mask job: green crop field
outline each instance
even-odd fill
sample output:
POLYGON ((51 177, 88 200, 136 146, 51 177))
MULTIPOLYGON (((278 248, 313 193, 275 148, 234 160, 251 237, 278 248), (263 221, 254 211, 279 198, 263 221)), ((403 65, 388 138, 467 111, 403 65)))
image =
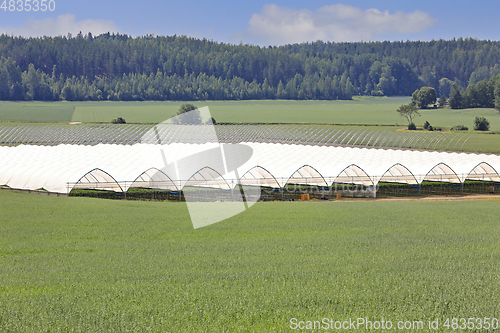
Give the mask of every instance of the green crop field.
MULTIPOLYGON (((219 122, 252 123, 313 123, 386 125, 405 124, 406 120, 397 115, 396 109, 402 104, 410 102, 410 97, 363 97, 350 101, 287 101, 283 100, 249 101, 202 101, 190 102, 199 107, 208 106, 213 117, 219 122)), ((113 119, 120 116, 132 123, 158 123, 175 115, 182 102, 107 102, 93 103, 89 102, 81 105, 75 105, 75 111, 72 120, 82 122, 109 122, 113 119)), ((461 110, 441 109, 422 110, 422 116, 416 119, 417 124, 423 124, 426 120, 435 126, 449 127, 460 124, 464 124, 472 130, 474 118, 478 116, 485 116, 490 122, 492 131, 500 131, 500 115, 493 109, 469 109, 461 110)))
POLYGON ((85 198, 51 197, 0 191, 0 332, 92 332, 115 331, 142 332, 251 332, 290 331, 290 320, 344 320, 364 318, 374 321, 419 321, 440 320, 439 332, 450 331, 441 325, 446 318, 500 318, 500 268, 500 230, 498 201, 420 202, 301 202, 258 203, 244 213, 214 225, 195 230, 191 226, 185 204, 175 203, 100 200, 85 198))
MULTIPOLYGON (((202 101, 190 102, 199 107, 208 106, 213 116, 218 122, 255 123, 320 123, 353 124, 363 123, 370 124, 394 124, 401 121, 395 111, 400 104, 409 102, 409 97, 394 97, 392 98, 362 98, 352 101, 287 101, 283 100, 247 101, 202 101)), ((108 122, 112 119, 120 116, 133 123, 157 123, 167 119, 176 114, 179 107, 183 102, 101 102, 75 105, 75 111, 72 120, 82 122, 108 122)))
MULTIPOLYGON (((218 122, 277 123, 320 123, 337 124, 402 125, 406 124, 406 120, 398 116, 396 109, 402 104, 410 102, 410 97, 357 97, 351 101, 296 101, 276 100, 254 101, 202 101, 190 102, 199 107, 208 106, 213 116, 218 122)), ((0 121, 47 122, 76 122, 97 123, 110 122, 113 118, 122 117, 129 123, 159 123, 175 115, 179 107, 183 102, 55 102, 51 103, 29 102, 0 102, 0 121)), ((493 109, 466 109, 462 110, 440 109, 421 110, 422 117, 416 117, 416 123, 420 125, 428 121, 435 127, 449 127, 461 124, 468 126, 472 131, 474 118, 478 116, 484 116, 490 121, 492 131, 500 131, 500 114, 493 109)))
POLYGON ((64 103, 38 102, 10 102, 0 101, 0 121, 17 122, 70 122, 75 109, 74 106, 64 103))
POLYGON ((75 111, 71 121, 90 123, 109 123, 113 118, 122 117, 129 123, 158 123, 175 116, 182 102, 98 102, 94 103, 89 103, 75 106, 75 111))

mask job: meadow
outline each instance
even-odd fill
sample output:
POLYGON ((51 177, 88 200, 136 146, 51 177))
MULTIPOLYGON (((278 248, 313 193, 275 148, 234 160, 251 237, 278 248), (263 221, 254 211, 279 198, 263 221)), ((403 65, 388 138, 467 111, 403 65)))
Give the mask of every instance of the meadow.
POLYGON ((76 107, 63 103, 55 103, 33 102, 29 103, 23 102, 10 102, 0 101, 0 121, 5 122, 18 122, 41 123, 64 122, 70 122, 73 116, 76 107))
MULTIPOLYGON (((396 109, 402 104, 410 102, 410 97, 356 97, 351 101, 290 101, 284 100, 242 101, 198 101, 190 102, 199 107, 208 106, 213 116, 218 122, 235 123, 307 123, 377 125, 406 125, 406 121, 397 114, 396 109)), ((128 123, 159 123, 175 115, 182 102, 107 102, 0 102, 0 121, 47 122, 65 122, 108 123, 113 119, 119 117, 125 118, 128 123)), ((449 127, 460 124, 468 126, 471 132, 475 116, 484 116, 490 121, 492 131, 500 131, 500 114, 493 109, 473 109, 453 110, 447 108, 437 109, 421 110, 421 116, 415 119, 416 125, 422 125, 427 120, 435 127, 449 127)))
MULTIPOLYGON (((371 320, 411 321, 456 318, 500 318, 500 272, 499 223, 500 207, 497 201, 371 202, 285 202, 257 203, 244 213, 214 225, 193 230, 185 204, 67 197, 51 197, 0 190, 0 332, 101 332, 105 331, 234 332, 290 331, 290 318, 301 320, 346 320, 365 317, 371 320)), ((450 331, 442 326, 437 332, 450 331)))

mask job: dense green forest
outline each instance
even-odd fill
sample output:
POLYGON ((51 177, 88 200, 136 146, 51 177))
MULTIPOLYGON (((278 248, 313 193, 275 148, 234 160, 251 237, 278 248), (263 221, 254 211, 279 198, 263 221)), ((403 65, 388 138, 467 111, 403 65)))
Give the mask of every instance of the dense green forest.
POLYGON ((471 108, 495 108, 500 111, 500 74, 487 79, 485 79, 476 83, 470 83, 467 88, 462 90, 455 84, 452 86, 449 99, 449 104, 452 109, 471 108))
POLYGON ((449 96, 454 84, 457 91, 491 78, 500 73, 500 42, 461 39, 430 41, 338 43, 315 42, 274 47, 228 44, 182 36, 145 36, 136 38, 108 33, 95 37, 90 34, 86 35, 33 38, 16 37, 0 35, 0 100, 222 100, 267 99, 349 99, 354 95, 409 95, 422 86, 434 87, 439 95, 449 96))

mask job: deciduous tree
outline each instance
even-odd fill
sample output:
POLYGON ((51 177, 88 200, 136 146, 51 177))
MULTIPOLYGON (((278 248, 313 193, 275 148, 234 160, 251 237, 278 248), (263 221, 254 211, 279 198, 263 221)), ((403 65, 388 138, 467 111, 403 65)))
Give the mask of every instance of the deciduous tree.
POLYGON ((427 108, 429 104, 435 104, 436 102, 436 92, 434 88, 430 87, 423 87, 415 91, 412 95, 412 103, 413 103, 418 107, 423 109, 427 108))
POLYGON ((400 116, 406 118, 409 124, 407 129, 414 129, 415 126, 413 122, 413 118, 416 116, 420 116, 420 114, 416 105, 412 103, 408 103, 410 104, 402 104, 397 110, 400 116))
POLYGON ((446 105, 447 99, 445 95, 441 95, 441 96, 438 101, 438 106, 442 108, 443 107, 446 105))
POLYGON ((181 105, 177 113, 177 116, 173 118, 173 122, 176 124, 191 125, 198 125, 202 124, 202 120, 201 115, 199 111, 195 105, 187 103, 181 105))

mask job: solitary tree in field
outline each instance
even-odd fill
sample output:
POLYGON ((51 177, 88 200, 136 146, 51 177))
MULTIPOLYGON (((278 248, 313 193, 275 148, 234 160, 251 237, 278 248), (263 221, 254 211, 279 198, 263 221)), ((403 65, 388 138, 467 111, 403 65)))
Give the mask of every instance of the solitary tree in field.
POLYGON ((408 103, 410 104, 404 104, 400 106, 397 110, 397 112, 401 115, 399 116, 405 117, 408 121, 409 124, 408 127, 409 130, 413 130, 416 129, 415 125, 413 122, 413 118, 416 116, 420 116, 420 114, 416 105, 412 103, 408 103))
POLYGON ((186 125, 184 124, 193 125, 198 125, 202 124, 202 119, 199 110, 197 110, 197 107, 192 104, 186 103, 181 105, 177 113, 177 116, 173 118, 173 123, 177 124, 181 124, 186 125))
POLYGON ((423 109, 427 108, 429 104, 435 104, 436 102, 436 92, 434 88, 430 87, 423 87, 420 89, 415 91, 412 95, 412 103, 416 104, 418 107, 423 109))
POLYGON ((180 115, 187 112, 194 110, 198 109, 197 108, 195 105, 188 103, 183 103, 179 108, 177 115, 180 115))

